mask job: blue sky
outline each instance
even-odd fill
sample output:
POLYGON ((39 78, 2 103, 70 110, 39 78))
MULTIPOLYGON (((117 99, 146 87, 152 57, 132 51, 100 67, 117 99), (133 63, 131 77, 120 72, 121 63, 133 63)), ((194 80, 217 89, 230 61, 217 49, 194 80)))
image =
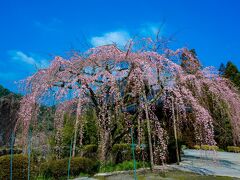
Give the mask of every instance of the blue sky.
POLYGON ((25 78, 33 73, 39 68, 46 67, 55 55, 67 55, 70 50, 79 50, 89 47, 111 42, 116 42, 120 45, 124 44, 128 39, 135 35, 151 36, 163 22, 162 35, 167 36, 174 36, 175 41, 171 43, 173 48, 184 47, 195 48, 202 63, 205 66, 213 65, 218 67, 221 62, 225 62, 231 60, 240 67, 240 5, 240 1, 236 0, 202 0, 200 1, 188 0, 84 0, 0 0, 0 84, 14 91, 18 91, 14 82, 25 78))

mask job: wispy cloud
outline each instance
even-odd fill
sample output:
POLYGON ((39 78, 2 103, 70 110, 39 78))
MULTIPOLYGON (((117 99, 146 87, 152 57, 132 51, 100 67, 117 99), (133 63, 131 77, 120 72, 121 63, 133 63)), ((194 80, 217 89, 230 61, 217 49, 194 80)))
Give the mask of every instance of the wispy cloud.
POLYGON ((91 44, 94 46, 98 46, 110 44, 116 43, 118 46, 122 46, 126 45, 126 44, 130 38, 130 36, 128 32, 126 31, 112 31, 114 32, 109 32, 104 34, 101 36, 96 36, 91 38, 91 44))
POLYGON ((37 21, 34 22, 34 26, 39 29, 43 31, 49 32, 56 31, 59 29, 57 28, 62 22, 60 19, 56 18, 51 18, 49 22, 45 22, 37 21))
POLYGON ((9 54, 12 60, 22 62, 26 64, 28 64, 36 67, 37 68, 43 68, 47 67, 49 63, 46 59, 38 57, 39 56, 33 55, 32 56, 25 53, 21 51, 9 51, 9 54))
POLYGON ((132 36, 132 35, 136 34, 141 37, 151 37, 155 38, 157 34, 160 36, 162 36, 164 32, 165 26, 165 25, 163 22, 162 24, 158 23, 146 23, 144 24, 143 24, 137 28, 137 32, 129 31, 128 30, 114 31, 104 33, 102 36, 95 36, 90 39, 91 44, 95 47, 98 46, 116 43, 119 46, 125 46, 132 36))
POLYGON ((149 37, 156 36, 158 32, 160 36, 163 35, 165 27, 165 25, 163 22, 162 24, 156 23, 147 23, 143 25, 142 25, 139 31, 141 32, 139 33, 143 36, 151 36, 149 37))

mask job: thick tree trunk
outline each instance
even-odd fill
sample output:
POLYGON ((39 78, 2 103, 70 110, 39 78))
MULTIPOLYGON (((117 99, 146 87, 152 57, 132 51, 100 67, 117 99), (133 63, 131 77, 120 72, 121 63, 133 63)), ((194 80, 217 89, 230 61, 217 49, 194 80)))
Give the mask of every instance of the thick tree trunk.
POLYGON ((103 131, 100 136, 101 136, 100 139, 99 155, 100 162, 105 163, 107 159, 106 154, 108 148, 110 141, 109 143, 110 137, 110 133, 107 131, 103 131))

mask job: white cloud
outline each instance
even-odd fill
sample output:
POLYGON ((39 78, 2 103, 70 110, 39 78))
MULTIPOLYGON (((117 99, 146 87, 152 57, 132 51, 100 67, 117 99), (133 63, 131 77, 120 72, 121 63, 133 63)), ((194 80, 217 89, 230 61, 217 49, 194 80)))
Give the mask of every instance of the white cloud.
POLYGON ((49 63, 48 62, 46 59, 40 58, 35 55, 36 56, 32 56, 28 55, 25 53, 21 51, 9 51, 9 55, 11 56, 12 60, 19 61, 23 62, 27 64, 32 65, 38 68, 42 68, 47 67, 49 63))
POLYGON ((109 32, 102 35, 104 36, 96 36, 91 38, 91 44, 96 47, 97 46, 105 45, 110 44, 116 43, 117 45, 122 46, 126 45, 126 44, 130 38, 130 36, 128 32, 124 31, 116 31, 112 32, 109 32))

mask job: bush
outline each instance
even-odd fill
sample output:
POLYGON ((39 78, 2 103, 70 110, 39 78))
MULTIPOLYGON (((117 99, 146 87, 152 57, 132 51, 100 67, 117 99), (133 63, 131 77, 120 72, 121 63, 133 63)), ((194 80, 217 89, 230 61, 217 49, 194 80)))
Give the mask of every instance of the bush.
MULTIPOLYGON (((68 165, 69 159, 67 158, 59 160, 53 160, 42 164, 40 170, 41 174, 44 178, 48 178, 52 177, 55 179, 59 179, 62 177, 67 176, 68 170, 68 165)), ((92 174, 96 173, 98 170, 100 165, 99 162, 92 160, 88 158, 80 157, 76 157, 71 159, 70 170, 70 175, 73 176, 77 176, 81 173, 92 174)))
POLYGON ((122 161, 127 161, 132 159, 131 150, 131 148, 129 144, 117 144, 113 145, 112 149, 113 163, 116 164, 124 162, 122 161))
MULTIPOLYGON (((176 142, 175 138, 171 137, 170 136, 168 143, 169 141, 168 146, 168 150, 167 148, 168 152, 167 163, 176 163, 177 161, 176 146, 176 142)), ((178 140, 178 149, 179 159, 181 162, 181 155, 180 157, 181 151, 181 146, 183 142, 179 139, 178 140)), ((161 163, 161 162, 162 161, 158 162, 161 163)))
POLYGON ((82 156, 85 157, 93 159, 96 159, 97 157, 97 152, 98 148, 97 145, 93 144, 88 144, 90 145, 85 145, 82 150, 82 156))
MULTIPOLYGON (((101 167, 100 172, 107 172, 120 171, 133 170, 134 168, 134 166, 133 161, 124 161, 124 162, 117 164, 111 164, 111 163, 101 167)), ((139 169, 137 168, 149 167, 149 163, 140 161, 141 162, 136 162, 136 168, 139 169)))
POLYGON ((199 145, 194 145, 193 148, 197 150, 200 150, 201 149, 199 145))
MULTIPOLYGON (((0 149, 0 156, 9 155, 11 154, 11 149, 9 148, 3 148, 5 149, 0 149)), ((21 154, 22 152, 22 150, 20 149, 14 148, 13 150, 13 154, 21 154)))
POLYGON ((240 147, 234 146, 227 146, 228 153, 229 152, 231 152, 240 153, 240 147))
MULTIPOLYGON (((13 158, 12 179, 17 180, 28 179, 28 158, 27 156, 19 155, 14 155, 13 158)), ((10 158, 12 158, 8 155, 4 156, 1 156, 0 159, 0 179, 2 180, 6 180, 10 179, 10 158)), ((36 171, 35 165, 32 162, 31 164, 31 180, 37 174, 36 171)))
POLYGON ((202 150, 218 151, 219 147, 217 146, 203 145, 201 147, 202 150))
POLYGON ((198 146, 200 145, 196 145, 195 144, 194 149, 201 150, 199 149, 204 150, 217 151, 219 150, 219 147, 217 146, 204 145, 198 146))

